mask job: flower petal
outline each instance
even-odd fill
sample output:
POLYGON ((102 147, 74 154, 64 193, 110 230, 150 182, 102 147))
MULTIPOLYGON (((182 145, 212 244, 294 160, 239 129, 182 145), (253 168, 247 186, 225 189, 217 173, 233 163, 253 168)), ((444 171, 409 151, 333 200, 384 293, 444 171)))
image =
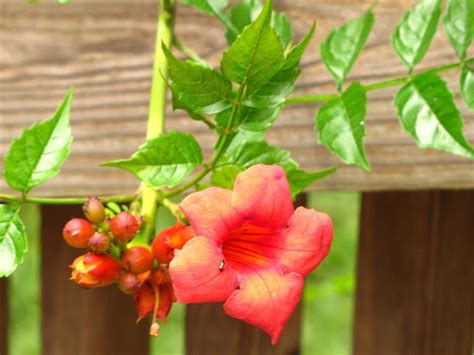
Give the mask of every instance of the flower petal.
POLYGON ((224 305, 224 309, 227 314, 262 329, 272 337, 272 344, 276 344, 284 327, 299 301, 301 297, 304 282, 302 276, 296 273, 292 273, 284 275, 275 269, 254 268, 247 273, 243 278, 239 289, 235 290, 224 305))
POLYGON ((211 187, 204 190, 190 194, 181 202, 180 207, 182 211, 193 227, 197 235, 211 239, 221 244, 225 238, 229 235, 231 231, 242 223, 242 219, 232 206, 231 203, 232 191, 221 188, 211 187))
POLYGON ((169 313, 171 309, 173 301, 174 296, 172 284, 170 283, 166 283, 159 286, 159 306, 156 314, 158 318, 164 321, 169 313))
POLYGON ((173 283, 174 290, 178 301, 182 303, 217 302, 225 301, 236 288, 238 284, 237 277, 231 267, 225 266, 224 257, 221 250, 214 241, 203 237, 195 237, 186 243, 182 250, 175 250, 175 258, 171 261, 169 270, 173 283))
POLYGON ((234 191, 232 197, 232 205, 248 222, 262 227, 277 228, 283 227, 294 212, 294 208, 292 203, 289 185, 283 169, 278 166, 260 165, 256 165, 237 175, 234 187, 234 191))
POLYGON ((149 314, 153 312, 155 303, 155 294, 152 288, 148 284, 144 284, 133 296, 136 303, 137 310, 138 316, 137 322, 144 318, 149 314))
POLYGON ((293 271, 301 274, 304 276, 308 274, 317 267, 328 254, 333 238, 333 228, 331 219, 327 214, 318 212, 316 210, 299 207, 295 212, 288 222, 288 227, 280 232, 280 238, 274 238, 275 246, 281 248, 281 253, 279 259, 279 263, 287 268, 288 271, 293 271))

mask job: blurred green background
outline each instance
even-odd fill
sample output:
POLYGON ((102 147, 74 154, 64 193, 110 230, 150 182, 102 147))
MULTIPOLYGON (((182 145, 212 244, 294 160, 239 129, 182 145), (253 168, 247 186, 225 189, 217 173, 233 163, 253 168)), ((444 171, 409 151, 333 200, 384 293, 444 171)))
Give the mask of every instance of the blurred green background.
MULTIPOLYGON (((308 206, 330 214, 333 220, 335 231, 335 236, 330 254, 318 269, 306 278, 303 299, 302 355, 349 355, 351 351, 351 340, 355 278, 355 262, 357 243, 360 200, 360 194, 353 192, 318 192, 309 194, 308 206)), ((10 336, 10 355, 38 355, 41 347, 40 320, 40 290, 39 209, 33 205, 26 205, 22 212, 30 242, 30 249, 24 264, 9 278, 10 336)), ((180 355, 184 353, 184 318, 185 306, 175 304, 170 314, 168 324, 162 327, 160 337, 152 339, 152 355, 180 355)), ((168 221, 171 225, 174 219, 164 214, 158 219, 161 223, 160 227, 164 227, 168 221)))

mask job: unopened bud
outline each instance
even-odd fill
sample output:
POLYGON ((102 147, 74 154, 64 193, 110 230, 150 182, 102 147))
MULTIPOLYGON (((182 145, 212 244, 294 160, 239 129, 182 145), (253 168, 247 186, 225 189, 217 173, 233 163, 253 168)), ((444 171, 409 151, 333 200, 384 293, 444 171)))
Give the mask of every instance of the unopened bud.
POLYGON ((72 270, 71 279, 80 285, 86 287, 98 287, 110 285, 118 278, 121 271, 119 263, 111 256, 106 254, 87 253, 76 258, 71 266, 72 270))
POLYGON ((152 270, 150 276, 150 281, 153 285, 157 286, 161 284, 163 281, 165 276, 162 268, 159 268, 152 270))
POLYGON ((160 332, 160 327, 158 323, 156 322, 154 322, 150 327, 149 335, 151 336, 155 336, 155 337, 159 336, 160 332))
POLYGON ((140 228, 140 223, 138 219, 134 216, 128 212, 124 211, 119 213, 112 219, 110 223, 110 227, 115 237, 119 240, 127 242, 131 240, 138 232, 140 228))
POLYGON ((127 294, 133 294, 138 291, 141 285, 141 283, 139 279, 135 274, 130 273, 126 272, 128 273, 124 273, 119 277, 118 284, 118 285, 121 291, 127 294))
POLYGON ((89 247, 94 251, 100 253, 106 253, 110 248, 110 240, 108 236, 103 234, 99 233, 96 232, 89 240, 89 247))
POLYGON ((182 249, 186 242, 195 236, 195 232, 193 228, 185 225, 181 222, 178 222, 177 224, 171 227, 165 229, 160 232, 155 238, 152 244, 152 249, 154 257, 161 263, 168 264, 170 263, 174 256, 174 249, 182 249))
POLYGON ((75 218, 67 222, 63 230, 63 238, 65 239, 66 243, 73 247, 78 248, 86 248, 89 240, 95 232, 92 224, 84 219, 79 218, 75 218))
POLYGON ((135 246, 124 251, 121 260, 123 268, 135 274, 140 274, 152 269, 154 260, 150 250, 145 247, 141 246, 135 246))
POLYGON ((105 218, 105 210, 104 206, 100 200, 96 197, 89 197, 87 201, 83 206, 83 210, 84 214, 89 221, 95 224, 98 224, 103 222, 105 218))

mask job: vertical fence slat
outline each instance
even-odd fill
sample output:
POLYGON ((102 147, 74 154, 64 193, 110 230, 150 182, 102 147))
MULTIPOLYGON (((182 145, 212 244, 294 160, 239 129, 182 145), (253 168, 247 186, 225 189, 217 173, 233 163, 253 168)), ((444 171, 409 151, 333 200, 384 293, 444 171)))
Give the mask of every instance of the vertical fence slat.
POLYGON ((68 266, 76 256, 80 255, 83 251, 69 247, 62 239, 61 232, 66 221, 74 216, 80 216, 81 212, 79 206, 42 206, 42 213, 42 313, 43 355, 90 355, 94 354, 107 355, 129 354, 140 355, 147 355, 149 345, 148 326, 145 320, 136 325, 136 313, 132 298, 121 293, 116 286, 93 289, 83 289, 67 279, 71 276, 68 266))
MULTIPOLYGON (((186 355, 218 355, 222 354, 229 355, 298 355, 300 351, 301 317, 301 303, 297 308, 283 331, 279 344, 275 346, 271 345, 270 338, 266 333, 241 321, 231 318, 224 313, 221 303, 216 304, 198 304, 188 305, 186 311, 186 355)), ((296 201, 296 206, 306 206, 306 194, 301 194, 296 201)))
POLYGON ((467 355, 471 353, 474 303, 474 268, 473 257, 474 243, 472 223, 474 212, 474 190, 466 191, 380 192, 363 194, 361 231, 358 260, 358 276, 354 341, 354 355, 374 355, 382 353, 388 355, 450 355, 454 354, 467 355))
POLYGON ((300 338, 301 306, 297 309, 289 321, 282 334, 279 344, 273 347, 270 342, 270 337, 264 332, 241 321, 231 318, 225 314, 221 303, 217 304, 193 304, 187 306, 186 319, 186 355, 243 355, 297 355, 300 351, 300 338))
POLYGON ((7 280, 4 278, 0 278, 0 355, 7 355, 8 335, 8 309, 7 286, 7 280))

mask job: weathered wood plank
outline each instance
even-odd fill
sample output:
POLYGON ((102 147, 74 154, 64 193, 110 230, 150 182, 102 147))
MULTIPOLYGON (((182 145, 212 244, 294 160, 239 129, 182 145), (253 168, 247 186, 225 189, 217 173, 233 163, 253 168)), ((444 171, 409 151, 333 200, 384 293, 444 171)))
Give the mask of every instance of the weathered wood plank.
MULTIPOLYGON (((291 317, 282 333, 279 343, 275 346, 271 345, 270 337, 261 330, 236 319, 229 317, 224 313, 222 303, 211 303, 207 304, 191 304, 186 307, 186 355, 216 355, 220 354, 231 355, 300 355, 301 319, 302 307, 300 303, 291 317)), ((295 206, 307 206, 307 194, 300 194, 295 202, 295 206)))
POLYGON ((354 355, 374 355, 382 353, 388 355, 449 355, 454 354, 467 355, 471 353, 474 313, 474 266, 473 262, 474 240, 472 233, 472 217, 474 213, 474 190, 464 191, 443 191, 436 190, 423 192, 400 192, 364 193, 362 203, 361 234, 359 245, 358 274, 354 343, 354 355))
POLYGON ((277 346, 272 346, 270 338, 266 333, 241 321, 231 318, 224 313, 222 304, 209 303, 205 304, 194 304, 186 306, 186 355, 218 355, 222 354, 229 355, 299 355, 300 353, 301 306, 300 305, 290 319, 282 334, 280 341, 277 346))
POLYGON ((8 325, 9 321, 8 312, 7 283, 7 280, 4 278, 0 278, 0 355, 7 354, 8 344, 8 325))
POLYGON ((135 324, 137 316, 132 298, 121 293, 116 286, 93 289, 83 289, 69 280, 70 272, 68 266, 81 251, 70 247, 63 241, 61 235, 64 224, 70 217, 80 215, 81 211, 79 207, 63 206, 42 206, 42 326, 43 354, 54 355, 89 355, 93 354, 110 355, 125 354, 148 355, 149 342, 148 325, 146 321, 135 324))
MULTIPOLYGON (((134 189, 137 183, 130 174, 108 168, 97 168, 98 163, 107 160, 127 157, 143 142, 152 64, 155 24, 157 7, 155 2, 141 0, 94 3, 77 1, 65 7, 45 2, 31 7, 22 0, 0 3, 0 86, 0 122, 2 133, 0 140, 0 155, 5 153, 11 139, 32 123, 51 114, 69 86, 74 84, 75 94, 72 123, 75 140, 72 153, 60 176, 37 191, 48 195, 113 193, 134 189)), ((347 167, 316 142, 313 119, 317 105, 297 105, 286 107, 281 118, 268 134, 269 142, 281 144, 307 169, 318 169, 333 166, 342 167, 333 176, 315 185, 314 189, 355 189, 368 190, 449 187, 467 188, 474 186, 474 166, 471 161, 441 152, 420 150, 400 127, 391 101, 396 89, 369 93, 367 151, 374 170, 368 174, 354 167, 347 167)), ((335 87, 320 59, 317 47, 333 27, 362 13, 372 2, 363 0, 327 2, 275 0, 276 8, 287 10, 294 22, 296 37, 300 38, 315 19, 318 25, 316 36, 303 60, 303 70, 298 82, 297 94, 333 93, 335 87)), ((402 75, 406 70, 390 48, 390 33, 412 1, 381 1, 375 9, 377 21, 367 47, 356 64, 350 78, 367 83, 402 75)), ((177 21, 177 34, 204 57, 217 66, 225 43, 222 24, 185 6, 180 6, 177 21)), ((195 132, 208 157, 215 138, 202 124, 189 120, 182 112, 170 113, 168 128, 195 132)), ((456 58, 441 29, 420 69, 453 62, 456 58)), ((466 120, 465 127, 469 139, 474 140, 474 115, 469 113, 457 97, 466 120)), ((458 93, 458 72, 445 74, 452 89, 458 93)))

